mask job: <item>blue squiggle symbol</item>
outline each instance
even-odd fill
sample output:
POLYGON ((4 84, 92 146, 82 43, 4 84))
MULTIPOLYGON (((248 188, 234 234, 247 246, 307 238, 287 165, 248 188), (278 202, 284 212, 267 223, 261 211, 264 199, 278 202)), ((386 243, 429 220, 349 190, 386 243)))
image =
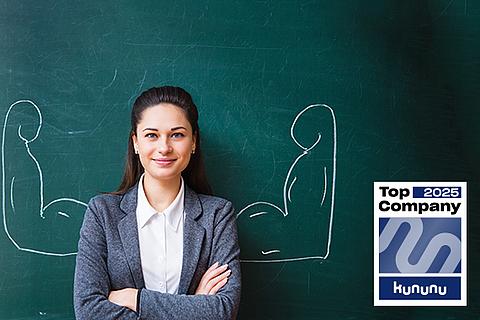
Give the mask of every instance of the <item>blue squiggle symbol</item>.
POLYGON ((433 218, 390 218, 387 222, 379 237, 379 250, 380 254, 386 251, 392 243, 398 245, 402 241, 396 253, 393 261, 380 255, 380 263, 382 272, 419 273, 426 273, 432 266, 438 268, 440 273, 454 273, 461 259, 461 240, 452 232, 444 231, 453 225, 459 225, 459 219, 433 218), (433 264, 439 265, 439 261, 435 262, 436 257, 443 247, 448 247, 450 251, 448 255, 439 268, 433 264), (417 263, 411 263, 409 259, 414 251, 418 251, 422 244, 427 244, 417 263), (403 224, 407 224, 410 228, 404 239, 398 239, 399 230, 403 224), (435 231, 435 229, 440 231, 428 240, 424 233, 435 231))

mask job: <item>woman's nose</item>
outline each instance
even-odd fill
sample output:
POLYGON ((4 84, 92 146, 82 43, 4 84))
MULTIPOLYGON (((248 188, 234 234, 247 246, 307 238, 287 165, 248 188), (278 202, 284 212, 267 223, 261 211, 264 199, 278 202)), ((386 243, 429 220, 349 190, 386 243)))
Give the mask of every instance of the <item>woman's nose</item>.
POLYGON ((172 149, 167 139, 159 139, 159 143, 158 148, 159 153, 164 154, 166 154, 172 151, 170 150, 172 149))

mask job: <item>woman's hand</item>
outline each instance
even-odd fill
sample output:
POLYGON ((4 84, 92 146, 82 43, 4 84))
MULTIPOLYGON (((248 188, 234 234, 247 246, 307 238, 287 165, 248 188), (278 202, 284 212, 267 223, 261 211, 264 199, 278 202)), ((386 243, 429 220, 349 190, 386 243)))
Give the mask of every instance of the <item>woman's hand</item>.
POLYGON ((137 298, 138 290, 133 288, 126 288, 119 290, 111 291, 108 298, 109 301, 118 305, 126 307, 136 312, 137 306, 137 298))
POLYGON ((209 268, 202 277, 202 278, 196 290, 195 295, 203 294, 210 295, 216 294, 228 281, 228 277, 231 272, 226 264, 219 267, 217 262, 209 268))

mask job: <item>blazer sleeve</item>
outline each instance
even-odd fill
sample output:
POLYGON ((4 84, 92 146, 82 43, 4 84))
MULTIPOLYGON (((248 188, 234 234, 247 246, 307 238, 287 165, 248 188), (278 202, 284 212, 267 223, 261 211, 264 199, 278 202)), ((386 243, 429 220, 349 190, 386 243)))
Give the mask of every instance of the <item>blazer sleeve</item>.
POLYGON ((109 301, 108 296, 110 291, 110 282, 107 267, 107 245, 102 221, 94 204, 94 198, 89 203, 84 218, 83 224, 80 231, 80 237, 76 262, 74 282, 74 305, 75 315, 77 320, 106 319, 137 319, 138 314, 130 309, 115 304, 109 301))
POLYGON ((225 286, 218 291, 215 295, 177 295, 158 292, 146 289, 142 289, 140 293, 140 304, 137 310, 139 314, 139 319, 149 320, 156 319, 236 319, 240 302, 241 286, 241 277, 239 255, 240 257, 240 249, 238 243, 236 220, 231 202, 227 202, 216 214, 212 248, 212 254, 210 260, 213 263, 218 261, 221 265, 227 263, 232 272, 225 286))

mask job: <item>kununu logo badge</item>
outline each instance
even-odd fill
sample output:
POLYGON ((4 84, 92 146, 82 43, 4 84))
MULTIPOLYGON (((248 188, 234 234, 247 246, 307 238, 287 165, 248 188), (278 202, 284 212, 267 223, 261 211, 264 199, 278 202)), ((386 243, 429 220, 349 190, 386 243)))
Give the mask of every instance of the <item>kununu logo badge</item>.
POLYGON ((466 202, 467 187, 466 182, 374 182, 374 306, 466 306, 466 301, 466 202))

